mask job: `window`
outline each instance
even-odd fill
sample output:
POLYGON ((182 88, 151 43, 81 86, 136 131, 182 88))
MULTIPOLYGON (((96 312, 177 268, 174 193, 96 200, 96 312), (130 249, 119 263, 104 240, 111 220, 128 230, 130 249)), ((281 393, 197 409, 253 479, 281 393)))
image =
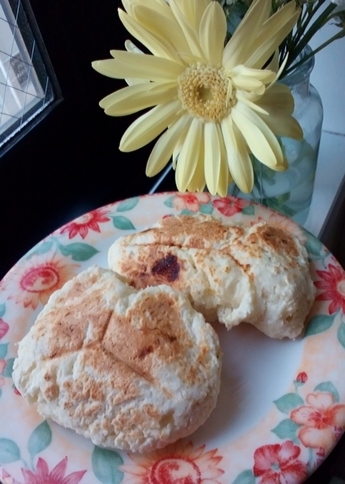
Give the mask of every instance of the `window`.
POLYGON ((41 119, 48 111, 47 109, 61 100, 61 94, 54 73, 52 69, 30 7, 28 0, 22 2, 18 0, 0 0, 0 156, 14 143, 19 139, 41 119))

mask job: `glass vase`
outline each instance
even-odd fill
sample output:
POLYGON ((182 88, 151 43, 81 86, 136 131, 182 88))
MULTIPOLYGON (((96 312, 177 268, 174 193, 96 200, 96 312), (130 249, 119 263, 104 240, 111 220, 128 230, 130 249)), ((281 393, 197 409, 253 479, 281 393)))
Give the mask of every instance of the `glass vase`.
MULTIPOLYGON (((307 218, 312 198, 322 128, 323 110, 321 99, 316 89, 310 83, 310 76, 316 59, 312 56, 301 65, 279 81, 287 85, 291 90, 295 104, 293 115, 299 123, 303 131, 303 139, 299 141, 284 137, 278 137, 279 141, 288 164, 288 168, 283 172, 275 172, 252 157, 254 172, 254 189, 248 194, 242 193, 234 183, 229 186, 229 194, 243 198, 251 199, 261 204, 269 207, 291 218, 302 226, 307 218)), ((308 55, 312 50, 308 45, 300 56, 308 55)))

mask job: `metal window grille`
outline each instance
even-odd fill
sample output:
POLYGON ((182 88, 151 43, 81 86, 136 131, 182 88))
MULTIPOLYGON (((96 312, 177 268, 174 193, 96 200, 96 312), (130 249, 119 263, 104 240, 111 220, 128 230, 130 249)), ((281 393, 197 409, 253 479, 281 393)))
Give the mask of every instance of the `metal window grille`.
POLYGON ((61 99, 59 87, 47 55, 28 1, 12 0, 0 0, 0 156, 18 140, 44 116, 48 107, 61 99))

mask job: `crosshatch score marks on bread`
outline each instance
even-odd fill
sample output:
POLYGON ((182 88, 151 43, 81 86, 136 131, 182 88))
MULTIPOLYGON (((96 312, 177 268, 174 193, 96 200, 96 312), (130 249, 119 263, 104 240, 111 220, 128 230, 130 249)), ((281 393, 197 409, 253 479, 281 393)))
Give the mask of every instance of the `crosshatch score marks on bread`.
POLYGON ((133 451, 146 452, 162 447, 194 432, 208 417, 215 406, 220 386, 221 354, 218 337, 212 327, 191 306, 187 298, 168 286, 157 286, 138 291, 128 285, 111 270, 92 267, 66 283, 64 287, 54 293, 29 332, 19 344, 18 357, 14 362, 13 381, 27 403, 33 404, 44 418, 48 418, 89 438, 97 445, 133 451))

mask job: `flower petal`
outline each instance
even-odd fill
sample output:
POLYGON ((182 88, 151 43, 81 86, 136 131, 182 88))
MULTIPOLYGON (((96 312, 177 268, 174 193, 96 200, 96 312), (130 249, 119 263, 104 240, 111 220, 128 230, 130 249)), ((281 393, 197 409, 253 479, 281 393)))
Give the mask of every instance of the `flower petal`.
MULTIPOLYGON (((36 464, 36 473, 37 477, 40 477, 43 481, 47 479, 49 479, 49 468, 47 463, 43 458, 39 457, 36 464)), ((64 465, 62 462, 62 466, 64 465)))
POLYGON ((334 426, 343 429, 345 429, 345 405, 343 404, 337 404, 339 405, 334 405, 332 409, 332 422, 334 426))
POLYGON ((223 137, 221 129, 218 123, 216 126, 218 133, 218 137, 221 154, 221 164, 220 168, 217 193, 222 197, 226 197, 230 181, 230 175, 228 166, 227 161, 227 155, 223 137))
POLYGON ((242 103, 245 104, 251 109, 257 112, 265 115, 269 115, 269 112, 261 107, 257 104, 251 101, 249 96, 246 96, 246 93, 245 93, 237 92, 236 97, 237 95, 237 100, 242 103))
POLYGON ((92 67, 97 71, 106 76, 117 79, 132 78, 148 79, 152 81, 165 81, 163 80, 171 81, 176 79, 184 70, 184 66, 170 60, 150 55, 142 54, 138 57, 139 54, 125 51, 112 51, 112 55, 117 57, 115 59, 111 59, 96 61, 92 62, 92 67))
POLYGON ((134 19, 127 14, 121 10, 119 10, 119 16, 122 23, 130 34, 143 44, 154 55, 172 60, 179 61, 179 56, 175 53, 164 39, 158 39, 148 31, 134 19))
POLYGON ((265 91, 265 87, 263 83, 259 80, 253 78, 249 78, 242 76, 233 76, 232 78, 232 82, 235 87, 240 90, 247 91, 253 91, 259 95, 263 95, 265 91))
POLYGON ((248 37, 248 33, 253 38, 255 43, 258 32, 264 22, 269 18, 271 7, 271 0, 257 0, 252 2, 239 26, 236 29, 233 35, 225 47, 223 54, 223 65, 228 69, 230 69, 237 65, 245 63, 245 61, 253 48, 252 43, 248 37))
POLYGON ((254 182, 254 177, 252 163, 249 155, 248 148, 240 132, 232 120, 230 116, 229 116, 222 121, 221 126, 225 146, 227 154, 227 160, 230 173, 234 181, 243 193, 248 193, 252 190, 254 182))
MULTIPOLYGON (((76 471, 70 474, 63 479, 63 481, 61 481, 61 484, 79 484, 79 483, 84 475, 87 471, 85 470, 81 470, 83 471, 76 471)), ((54 481, 50 481, 53 483, 54 481)), ((58 481, 56 481, 56 482, 60 482, 58 481)))
POLYGON ((275 80, 276 76, 274 72, 267 69, 255 69, 247 67, 243 65, 239 65, 234 67, 231 71, 232 75, 239 76, 243 76, 245 77, 257 79, 261 81, 265 84, 269 83, 275 80))
POLYGON ((299 124, 292 116, 288 115, 271 113, 267 116, 263 115, 262 117, 260 113, 258 113, 261 117, 264 122, 273 133, 277 136, 282 136, 292 138, 300 141, 303 137, 303 132, 299 124))
POLYGON ((257 448, 254 452, 254 463, 253 472, 255 477, 258 477, 262 475, 267 473, 271 468, 272 464, 276 464, 278 460, 278 453, 281 447, 279 444, 272 444, 270 445, 265 445, 257 448))
MULTIPOLYGON (((146 35, 145 44, 154 55, 162 56, 162 55, 154 52, 151 47, 156 45, 164 52, 168 55, 176 59, 179 58, 178 52, 188 52, 189 48, 188 44, 178 23, 172 15, 169 17, 149 8, 146 4, 136 6, 135 11, 135 18, 129 26, 138 30, 138 28, 142 29, 141 35, 145 37, 146 35)), ((127 26, 125 27, 129 30, 127 26)))
POLYGON ((290 90, 287 86, 281 83, 277 82, 268 88, 265 93, 256 103, 264 109, 270 112, 284 112, 288 114, 292 114, 294 107, 294 100, 290 90))
POLYGON ((259 113, 263 120, 275 135, 280 136, 284 136, 300 140, 303 136, 303 132, 298 122, 290 115, 294 109, 294 100, 288 87, 278 82, 268 88, 265 93, 260 99, 256 101, 257 106, 265 110, 269 113, 269 116, 263 116, 259 113))
POLYGON ((295 423, 300 425, 307 424, 312 421, 313 415, 315 414, 315 410, 313 408, 309 406, 303 405, 291 411, 290 415, 290 419, 295 423))
POLYGON ((120 150, 126 152, 133 151, 142 147, 150 142, 155 138, 175 120, 177 116, 177 113, 180 107, 180 101, 176 101, 163 105, 159 105, 143 115, 133 122, 125 132, 120 141, 120 150))
POLYGON ((328 410, 333 405, 334 401, 333 397, 331 393, 323 392, 314 392, 316 393, 311 393, 307 395, 306 400, 306 402, 314 408, 322 412, 328 410))
POLYGON ((237 104, 232 111, 232 118, 243 135, 253 155, 261 162, 274 169, 278 165, 284 166, 284 160, 282 151, 276 137, 264 122, 261 117, 245 105, 237 104))
POLYGON ((226 36, 227 27, 226 18, 223 10, 219 3, 212 1, 205 11, 200 23, 199 30, 199 35, 200 41, 206 60, 212 65, 217 65, 221 63, 224 43, 224 40, 226 36))
POLYGON ((168 162, 178 141, 183 139, 190 121, 190 117, 188 114, 184 114, 163 133, 157 141, 151 153, 146 166, 146 175, 150 177, 154 176, 162 170, 168 162))
POLYGON ((265 69, 270 70, 276 72, 278 72, 279 68, 279 49, 277 48, 274 53, 270 61, 265 68, 265 69))
MULTIPOLYGON (((135 53, 138 54, 143 54, 144 52, 139 49, 133 42, 127 39, 125 42, 125 49, 129 52, 135 53)), ((147 83, 151 82, 147 79, 129 78, 125 78, 125 82, 129 85, 140 84, 145 82, 147 83)))
POLYGON ((301 448, 296 445, 294 445, 292 441, 285 441, 281 446, 277 454, 278 454, 279 459, 280 463, 285 465, 291 463, 297 459, 301 452, 301 448))
POLYGON ((182 192, 186 190, 192 178, 196 168, 197 161, 199 157, 199 151, 203 141, 203 133, 202 124, 199 119, 193 118, 186 135, 177 161, 175 178, 178 190, 182 192))
POLYGON ((203 58, 203 54, 197 34, 196 30, 190 24, 180 8, 180 6, 176 0, 170 0, 169 4, 170 4, 171 9, 182 30, 183 34, 186 39, 189 46, 189 50, 193 55, 198 57, 201 59, 203 58))
POLYGON ((49 478, 53 481, 57 481, 55 482, 61 481, 65 475, 65 474, 67 467, 67 457, 66 457, 60 461, 52 470, 50 473, 49 478))
POLYGON ((175 0, 176 4, 188 22, 193 28, 197 30, 198 26, 200 25, 201 19, 206 9, 212 0, 175 0))
POLYGON ((205 176, 206 184, 208 188, 211 195, 217 194, 218 188, 219 178, 221 170, 221 151, 217 128, 215 123, 209 122, 204 123, 204 141, 205 159, 204 164, 205 176))
POLYGON ((196 160, 195 170, 192 178, 187 188, 188 191, 193 192, 203 192, 203 191, 205 187, 204 164, 204 148, 203 144, 200 148, 198 157, 196 160))
POLYGON ((140 84, 137 84, 121 89, 113 93, 101 100, 100 105, 105 111, 106 114, 112 116, 119 116, 131 114, 141 110, 152 106, 169 102, 176 98, 176 87, 175 83, 161 83, 157 84, 151 83, 144 83, 140 84))
POLYGON ((300 9, 297 8, 295 2, 289 2, 274 13, 263 25, 255 42, 256 47, 251 56, 246 59, 246 65, 255 68, 261 68, 274 53, 281 43, 291 31, 297 20, 300 14, 300 9))
POLYGON ((298 436, 301 441, 305 447, 316 448, 322 448, 329 452, 336 442, 335 435, 330 427, 323 428, 319 428, 311 426, 303 426, 298 432, 298 436))
POLYGON ((130 52, 140 54, 144 54, 144 52, 135 45, 132 41, 127 39, 125 42, 125 47, 128 52, 130 52))

